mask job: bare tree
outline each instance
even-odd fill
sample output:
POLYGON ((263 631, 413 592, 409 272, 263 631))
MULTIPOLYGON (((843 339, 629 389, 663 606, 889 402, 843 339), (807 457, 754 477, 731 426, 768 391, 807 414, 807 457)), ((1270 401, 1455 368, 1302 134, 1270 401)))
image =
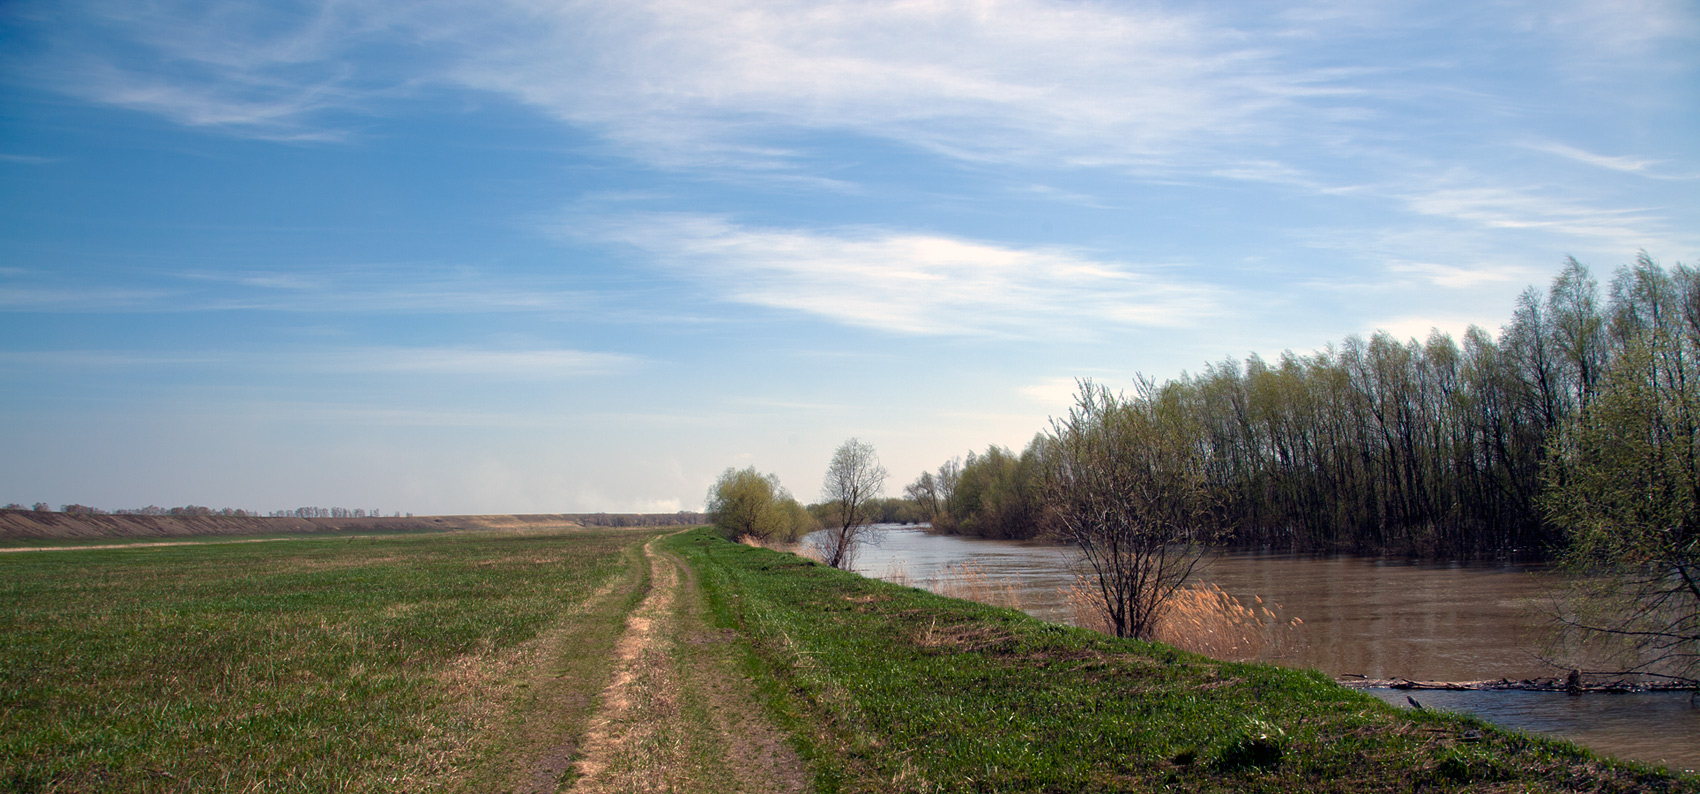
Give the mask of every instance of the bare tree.
POLYGON ((823 561, 836 568, 847 569, 852 565, 858 547, 866 541, 870 523, 866 508, 868 502, 881 494, 888 473, 880 463, 871 445, 851 437, 835 451, 824 480, 822 501, 830 507, 832 521, 815 542, 823 561))
POLYGON ((957 486, 961 478, 962 466, 960 459, 953 458, 940 466, 936 475, 931 472, 924 472, 905 488, 905 495, 919 505, 927 520, 939 529, 947 529, 955 525, 951 512, 957 486))
POLYGON ((1083 578, 1117 637, 1149 638, 1169 599, 1193 573, 1209 537, 1201 451, 1175 398, 1157 390, 1149 380, 1139 381, 1140 395, 1131 400, 1089 381, 1081 381, 1074 408, 1064 420, 1054 420, 1044 446, 1046 504, 1059 532, 1078 550, 1083 578))
POLYGON ((923 472, 916 480, 905 487, 905 495, 917 504, 928 521, 933 521, 938 517, 940 510, 936 481, 930 472, 923 472))

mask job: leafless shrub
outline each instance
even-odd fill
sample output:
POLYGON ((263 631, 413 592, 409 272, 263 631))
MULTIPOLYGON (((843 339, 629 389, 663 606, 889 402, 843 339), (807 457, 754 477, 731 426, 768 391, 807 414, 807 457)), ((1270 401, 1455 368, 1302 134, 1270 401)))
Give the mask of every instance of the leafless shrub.
POLYGON ((1151 638, 1167 602, 1192 575, 1212 534, 1198 430, 1188 419, 1177 393, 1141 378, 1137 397, 1129 398, 1088 381, 1081 382, 1075 405, 1066 418, 1055 420, 1043 446, 1047 508, 1058 534, 1076 549, 1084 577, 1076 586, 1079 598, 1089 596, 1103 605, 1099 612, 1117 637, 1151 638))

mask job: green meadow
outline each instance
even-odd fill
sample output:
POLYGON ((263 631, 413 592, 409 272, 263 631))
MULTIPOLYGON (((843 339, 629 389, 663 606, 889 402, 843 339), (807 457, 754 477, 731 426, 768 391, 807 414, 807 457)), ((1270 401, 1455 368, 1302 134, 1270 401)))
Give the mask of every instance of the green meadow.
MULTIPOLYGON (((477 762, 490 748, 519 741, 512 716, 526 711, 525 671, 537 664, 538 640, 567 619, 591 629, 580 645, 605 651, 621 631, 626 602, 597 612, 581 609, 598 590, 633 570, 637 547, 653 533, 627 530, 577 530, 558 534, 466 533, 379 537, 290 539, 259 543, 190 543, 123 549, 11 552, 0 557, 0 788, 12 791, 402 790, 470 785, 490 775, 477 762)), ((577 676, 586 702, 602 684, 597 667, 577 676)))

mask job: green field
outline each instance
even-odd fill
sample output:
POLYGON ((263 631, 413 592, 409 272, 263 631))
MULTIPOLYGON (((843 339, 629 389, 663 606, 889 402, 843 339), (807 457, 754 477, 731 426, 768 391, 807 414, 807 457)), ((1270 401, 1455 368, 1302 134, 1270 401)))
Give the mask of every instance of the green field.
POLYGON ((605 677, 606 657, 643 576, 636 548, 655 531, 579 530, 550 535, 477 533, 161 546, 129 549, 17 552, 0 556, 0 787, 8 791, 409 790, 464 787, 472 790, 507 773, 485 762, 494 754, 523 754, 534 740, 526 717, 564 698, 531 683, 539 679, 575 690, 577 710, 552 708, 544 728, 573 730, 605 677), (564 631, 583 654, 545 659, 564 631))

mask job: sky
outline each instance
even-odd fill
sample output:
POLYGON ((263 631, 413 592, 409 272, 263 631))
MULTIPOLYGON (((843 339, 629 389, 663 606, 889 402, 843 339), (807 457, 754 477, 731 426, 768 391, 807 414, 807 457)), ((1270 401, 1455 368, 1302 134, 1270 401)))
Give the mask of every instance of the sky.
POLYGON ((1545 286, 1572 255, 1603 280, 1642 249, 1663 264, 1700 263, 1700 9, 1686 0, 1221 2, 575 0, 341 0, 253 3, 164 0, 7 0, 0 16, 0 500, 122 508, 192 504, 265 510, 336 506, 429 514, 695 510, 726 467, 771 471, 802 501, 816 501, 832 450, 852 436, 872 444, 889 472, 888 494, 950 458, 994 444, 1019 449, 1068 408, 1079 377, 1126 387, 1137 373, 1164 380, 1231 358, 1309 351, 1383 329, 1403 339, 1503 325, 1524 288, 1545 286))

